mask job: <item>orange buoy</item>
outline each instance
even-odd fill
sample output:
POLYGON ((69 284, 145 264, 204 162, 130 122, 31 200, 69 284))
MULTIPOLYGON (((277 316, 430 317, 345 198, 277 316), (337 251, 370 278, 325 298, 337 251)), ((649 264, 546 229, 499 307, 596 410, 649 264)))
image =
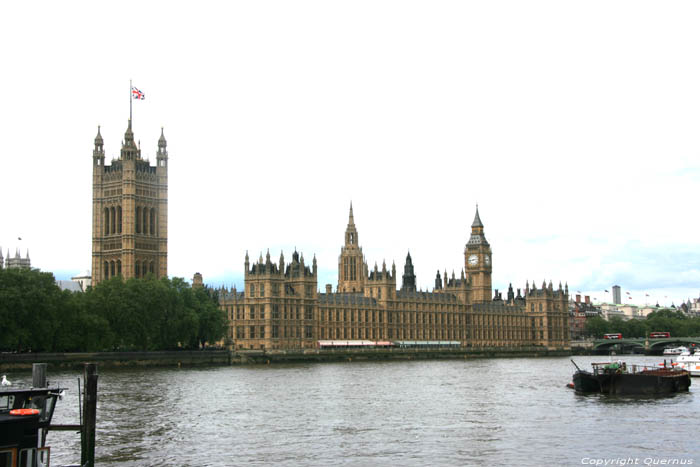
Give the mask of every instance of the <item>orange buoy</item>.
POLYGON ((9 411, 10 415, 21 416, 34 415, 38 415, 40 411, 38 409, 28 408, 25 408, 21 409, 14 409, 9 411))

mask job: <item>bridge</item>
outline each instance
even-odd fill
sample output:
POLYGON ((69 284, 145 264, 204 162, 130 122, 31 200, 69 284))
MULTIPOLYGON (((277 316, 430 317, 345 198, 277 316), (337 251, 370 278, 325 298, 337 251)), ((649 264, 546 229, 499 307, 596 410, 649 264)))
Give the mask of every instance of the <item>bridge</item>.
POLYGON ((597 339, 593 341, 593 350, 610 350, 615 348, 630 349, 637 349, 657 353, 661 353, 665 347, 687 346, 686 347, 700 346, 700 337, 671 337, 669 338, 656 338, 652 339, 646 338, 601 339, 597 339))

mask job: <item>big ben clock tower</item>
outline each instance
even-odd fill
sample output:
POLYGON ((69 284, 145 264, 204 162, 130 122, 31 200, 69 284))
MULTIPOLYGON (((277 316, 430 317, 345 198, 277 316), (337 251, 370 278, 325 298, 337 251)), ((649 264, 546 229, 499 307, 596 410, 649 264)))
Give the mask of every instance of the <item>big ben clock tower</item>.
POLYGON ((477 205, 475 217, 471 227, 472 229, 471 236, 465 248, 465 269, 471 285, 471 295, 473 303, 481 303, 491 301, 492 291, 491 279, 492 267, 492 253, 489 244, 484 235, 484 228, 480 219, 477 205))

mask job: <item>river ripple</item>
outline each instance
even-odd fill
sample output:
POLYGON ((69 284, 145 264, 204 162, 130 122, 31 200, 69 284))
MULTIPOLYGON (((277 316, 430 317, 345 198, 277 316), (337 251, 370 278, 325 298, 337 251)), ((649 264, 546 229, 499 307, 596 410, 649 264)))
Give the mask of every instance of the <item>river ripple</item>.
MULTIPOLYGON (((596 459, 637 458, 639 465, 671 458, 700 463, 699 427, 700 379, 695 377, 690 392, 669 397, 647 398, 580 396, 565 387, 574 370, 568 358, 525 358, 446 361, 369 362, 205 368, 101 370, 99 380, 97 450, 97 465, 170 465, 174 466, 281 465, 373 465, 386 462, 398 465, 578 465, 596 459)), ((49 379, 70 389, 57 408, 53 423, 78 423, 77 372, 50 373, 49 379)), ((80 460, 79 435, 67 432, 51 432, 47 439, 52 448, 52 466, 80 460)), ((630 364, 662 361, 655 357, 625 357, 630 364)), ((31 383, 31 374, 12 375, 18 384, 31 383)), ((602 357, 575 357, 581 367, 602 357)))

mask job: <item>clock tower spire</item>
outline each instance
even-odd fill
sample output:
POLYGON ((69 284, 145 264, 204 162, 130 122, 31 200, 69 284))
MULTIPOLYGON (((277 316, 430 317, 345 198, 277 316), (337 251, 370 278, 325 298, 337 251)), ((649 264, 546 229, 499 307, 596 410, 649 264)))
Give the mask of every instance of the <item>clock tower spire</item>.
POLYGON ((492 289, 491 277, 492 269, 492 254, 490 246, 484 235, 484 227, 479 214, 478 206, 477 204, 474 220, 471 227, 471 235, 469 240, 465 247, 465 267, 471 288, 472 303, 481 303, 491 301, 492 289))

